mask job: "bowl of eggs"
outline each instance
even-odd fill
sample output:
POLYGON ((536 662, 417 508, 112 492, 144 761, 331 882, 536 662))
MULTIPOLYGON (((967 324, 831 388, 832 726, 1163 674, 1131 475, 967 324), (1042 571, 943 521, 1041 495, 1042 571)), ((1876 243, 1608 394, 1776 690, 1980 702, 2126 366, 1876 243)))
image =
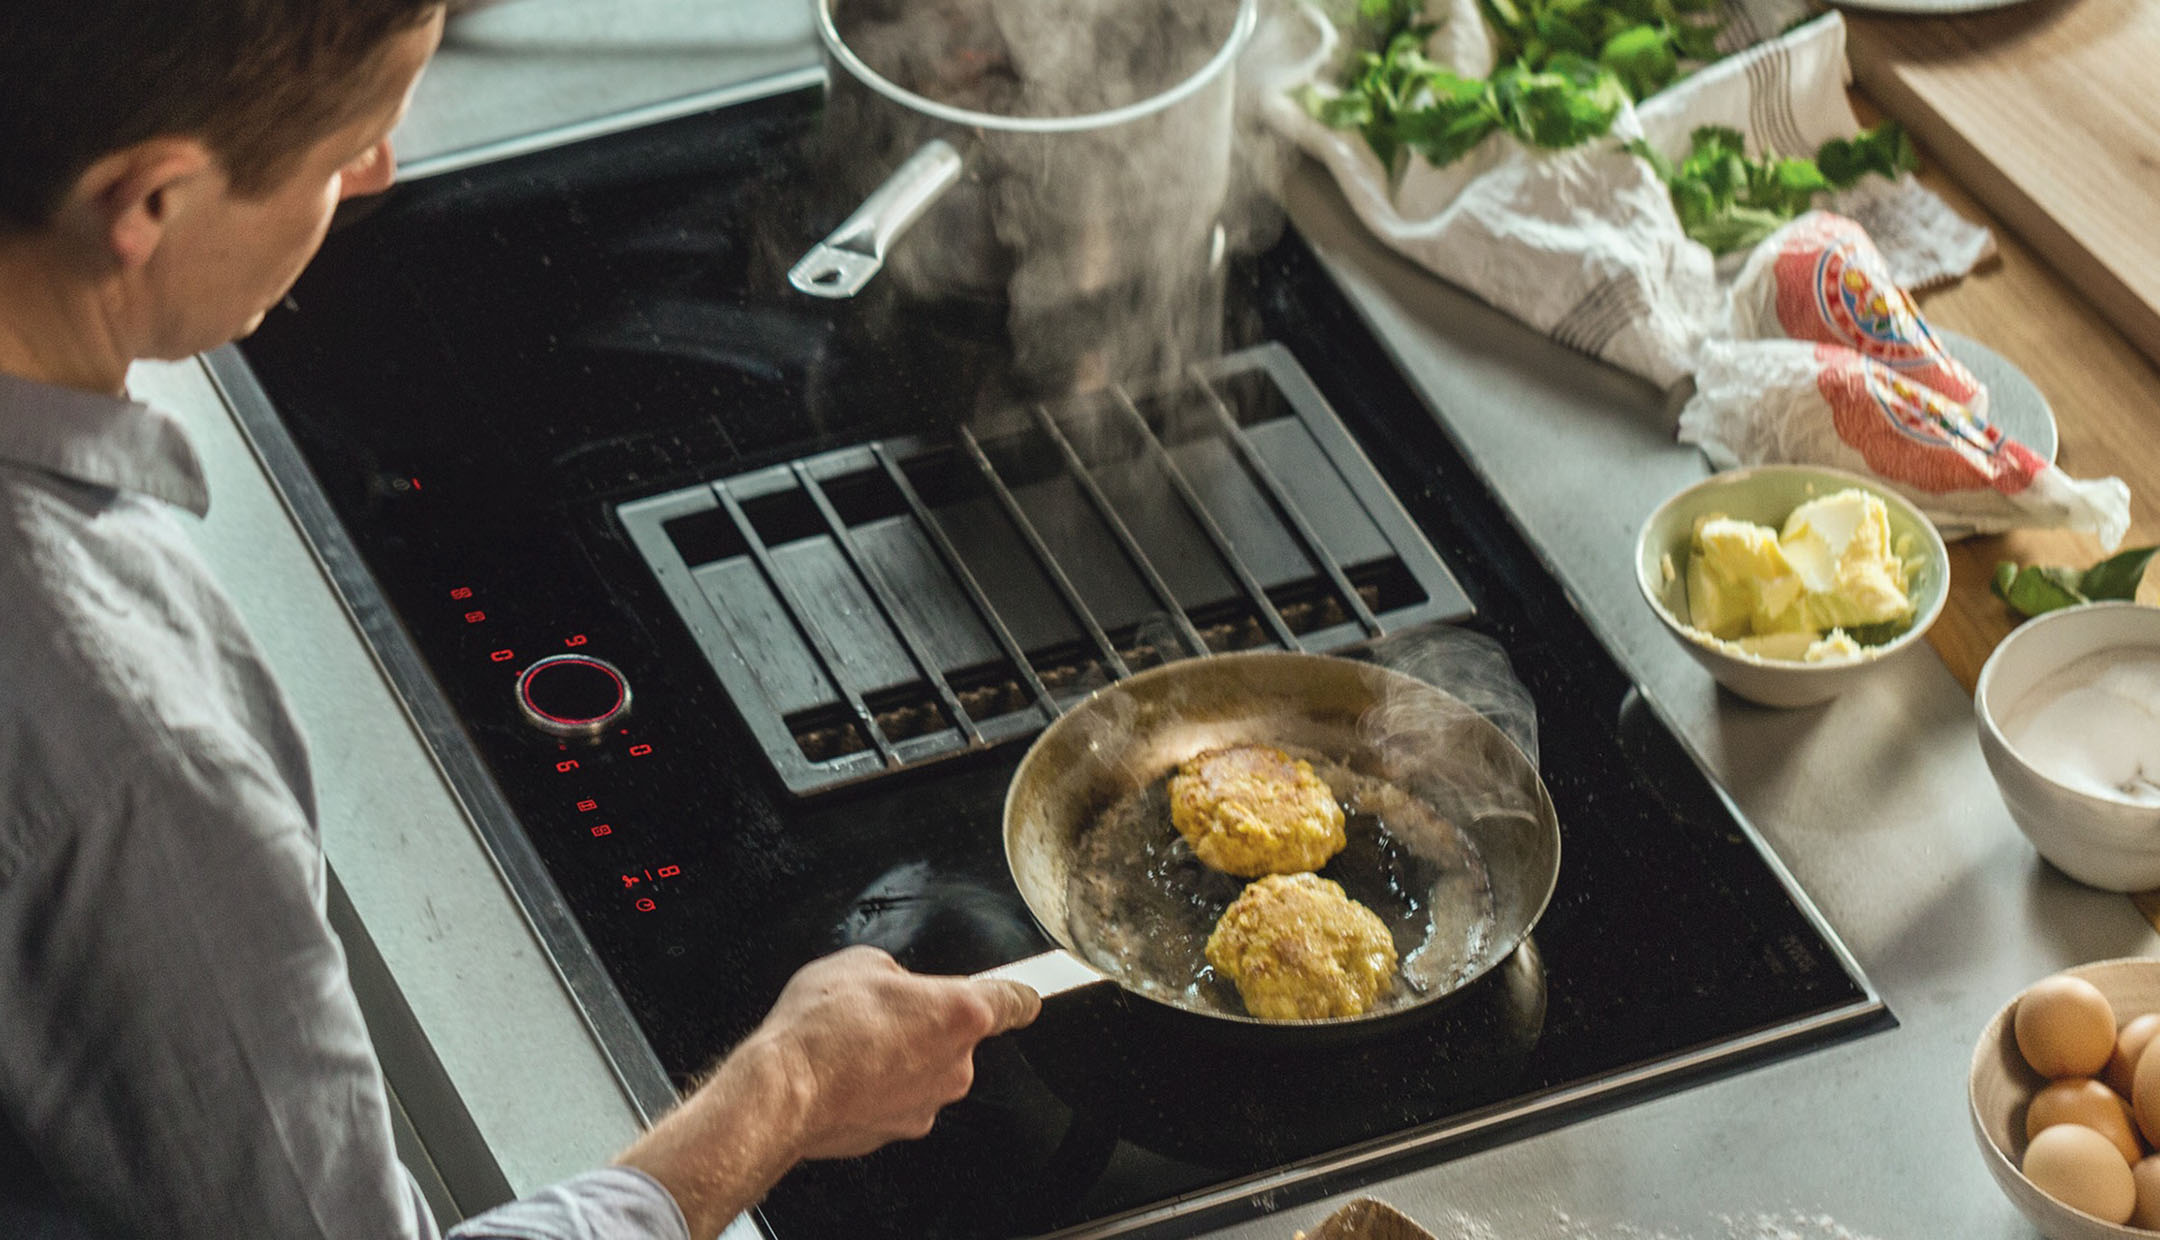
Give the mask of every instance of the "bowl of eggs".
POLYGON ((1811 466, 1767 465, 1718 473, 1671 496, 1647 518, 1635 541, 1635 572, 1640 593, 1675 640, 1727 690, 1763 706, 1800 707, 1828 701, 1870 673, 1871 667, 1916 645, 1944 606, 1949 578, 1947 550, 1931 521, 1897 492, 1855 473, 1811 466))
POLYGON ((1969 1079, 1970 1119, 1987 1168, 2002 1190, 2048 1240, 2153 1240, 2160 1235, 2160 1156, 2153 1153, 2160 1130, 2160 1051, 2146 1056, 2160 1033, 2160 959, 2107 960, 2074 968, 2034 983, 1993 1017, 1974 1050, 1969 1079))

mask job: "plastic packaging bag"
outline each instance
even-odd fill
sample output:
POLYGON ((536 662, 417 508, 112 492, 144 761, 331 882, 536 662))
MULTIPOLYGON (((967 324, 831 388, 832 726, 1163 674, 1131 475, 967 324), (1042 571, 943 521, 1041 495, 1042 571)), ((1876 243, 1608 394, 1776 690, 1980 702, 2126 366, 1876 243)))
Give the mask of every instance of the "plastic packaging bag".
POLYGON ((1701 352, 1694 395, 1680 414, 1679 439, 1699 445, 1717 468, 1774 463, 1819 464, 1877 477, 1909 498, 1940 526, 1990 533, 2025 527, 2063 527, 2095 534, 2109 551, 2119 545, 2129 525, 2129 488, 2118 479, 2076 480, 1950 398, 1842 345, 1788 340, 1707 342, 1701 352))
POLYGON ((1923 319, 1911 295, 1896 283, 1885 260, 1860 224, 1835 214, 1816 210, 1793 220, 1756 246, 1730 293, 1730 335, 1737 340, 1787 338, 1846 347, 1965 406, 1982 423, 1988 414, 1988 393, 1969 369, 1947 353, 1923 319))

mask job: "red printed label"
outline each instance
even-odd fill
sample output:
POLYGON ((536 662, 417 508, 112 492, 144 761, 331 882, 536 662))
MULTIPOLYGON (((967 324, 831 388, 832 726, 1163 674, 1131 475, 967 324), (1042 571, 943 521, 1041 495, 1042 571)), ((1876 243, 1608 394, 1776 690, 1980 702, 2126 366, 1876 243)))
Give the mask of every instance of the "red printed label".
POLYGON ((1775 261, 1776 309, 1780 325, 1793 339, 1840 344, 1931 387, 1961 404, 1971 405, 1981 393, 1978 381, 1965 366, 1949 356, 1937 341, 1908 293, 1891 279, 1884 261, 1859 224, 1825 213, 1788 232, 1775 261))
POLYGON ((2011 496, 2023 491, 2047 464, 2027 447, 2005 437, 1998 428, 1976 422, 1967 409, 1937 392, 1850 351, 1833 345, 1817 345, 1818 389, 1832 410, 1835 429, 1842 440, 1861 453, 1871 470, 1886 478, 1931 493, 1990 488, 2011 496))

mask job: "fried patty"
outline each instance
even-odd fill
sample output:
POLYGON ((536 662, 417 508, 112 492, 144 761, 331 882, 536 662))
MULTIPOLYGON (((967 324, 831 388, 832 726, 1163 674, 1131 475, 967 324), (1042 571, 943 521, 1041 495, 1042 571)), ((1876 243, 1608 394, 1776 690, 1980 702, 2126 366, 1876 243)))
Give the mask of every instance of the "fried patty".
POLYGON ((1186 761, 1168 783, 1172 822, 1204 864, 1242 878, 1317 870, 1345 846, 1344 815, 1332 792, 1307 763, 1268 745, 1245 745, 1206 751, 1186 761))
POLYGON ((1389 987, 1398 961, 1389 930, 1375 913, 1348 897, 1338 884, 1311 874, 1263 877, 1248 885, 1222 916, 1205 946, 1206 958, 1214 969, 1234 982, 1250 1014, 1263 1019, 1282 1020, 1350 1017, 1366 1012, 1389 987))

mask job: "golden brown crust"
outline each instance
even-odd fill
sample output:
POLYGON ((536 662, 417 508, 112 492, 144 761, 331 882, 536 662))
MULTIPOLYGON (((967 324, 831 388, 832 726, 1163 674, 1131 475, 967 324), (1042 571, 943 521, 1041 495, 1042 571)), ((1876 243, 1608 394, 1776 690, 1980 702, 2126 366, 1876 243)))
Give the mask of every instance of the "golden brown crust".
POLYGON ((1331 791, 1307 763, 1270 746, 1245 745, 1206 751, 1186 761, 1168 783, 1172 821, 1203 863, 1241 878, 1317 870, 1345 846, 1344 814, 1331 791))
POLYGON ((1389 990, 1398 960, 1388 928, 1374 912, 1349 898, 1338 884, 1311 874, 1263 877, 1248 885, 1221 917, 1204 950, 1213 969, 1233 981, 1252 1016, 1273 1020, 1337 1018, 1361 1015, 1389 990))

